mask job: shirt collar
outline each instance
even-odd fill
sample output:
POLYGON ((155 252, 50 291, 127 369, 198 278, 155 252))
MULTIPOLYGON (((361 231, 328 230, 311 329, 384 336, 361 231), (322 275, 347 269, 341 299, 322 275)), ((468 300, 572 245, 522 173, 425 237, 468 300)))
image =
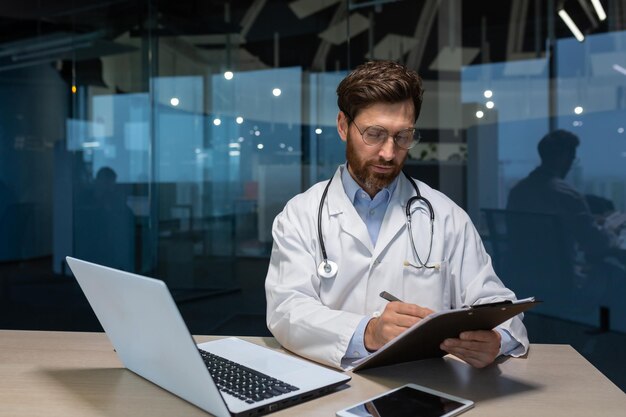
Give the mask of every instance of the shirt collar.
MULTIPOLYGON (((347 196, 353 204, 356 202, 358 192, 361 191, 365 192, 353 178, 349 172, 348 167, 348 162, 342 167, 341 178, 343 186, 347 196)), ((389 202, 396 188, 398 181, 398 175, 389 185, 378 192, 375 198, 382 194, 385 204, 389 202)))

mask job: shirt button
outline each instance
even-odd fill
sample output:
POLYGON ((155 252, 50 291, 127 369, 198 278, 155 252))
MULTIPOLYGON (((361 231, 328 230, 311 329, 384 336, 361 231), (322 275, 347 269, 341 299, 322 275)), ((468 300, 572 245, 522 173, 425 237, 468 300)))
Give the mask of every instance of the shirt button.
POLYGON ((375 209, 374 211, 373 209, 369 211, 369 215, 372 216, 375 214, 375 209))
POLYGON ((354 351, 353 354, 355 357, 359 357, 361 356, 359 352, 358 351, 354 351))

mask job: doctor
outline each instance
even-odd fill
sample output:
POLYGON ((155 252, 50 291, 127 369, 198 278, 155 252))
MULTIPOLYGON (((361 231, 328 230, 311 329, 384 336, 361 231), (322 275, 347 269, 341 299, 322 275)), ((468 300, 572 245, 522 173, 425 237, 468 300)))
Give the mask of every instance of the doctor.
MULTIPOLYGON (((360 65, 340 83, 337 90, 339 111, 337 119, 338 134, 347 146, 346 155, 347 163, 339 167, 330 181, 321 182, 290 200, 273 223, 273 248, 265 285, 267 301, 267 326, 283 347, 308 358, 339 369, 352 360, 370 354, 432 312, 507 299, 514 300, 516 295, 504 286, 496 275, 478 234, 466 213, 443 194, 418 181, 405 176, 401 171, 410 149, 417 141, 414 126, 420 112, 423 92, 419 75, 401 65, 390 61, 377 61, 360 65), (378 296, 384 290, 403 300, 389 302, 378 296), (411 221, 407 222, 407 202, 411 221)), ((465 332, 442 343, 441 348, 476 367, 486 367, 502 354, 516 356, 524 355, 528 348, 527 334, 520 318, 516 317, 493 330, 465 332)))

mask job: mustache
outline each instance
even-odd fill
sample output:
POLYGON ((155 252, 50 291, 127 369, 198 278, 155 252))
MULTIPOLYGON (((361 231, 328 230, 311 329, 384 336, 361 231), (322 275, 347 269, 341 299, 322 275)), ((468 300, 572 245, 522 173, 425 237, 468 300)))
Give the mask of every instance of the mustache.
POLYGON ((380 166, 393 167, 398 165, 391 161, 380 160, 380 159, 376 161, 371 163, 371 165, 378 165, 380 166))

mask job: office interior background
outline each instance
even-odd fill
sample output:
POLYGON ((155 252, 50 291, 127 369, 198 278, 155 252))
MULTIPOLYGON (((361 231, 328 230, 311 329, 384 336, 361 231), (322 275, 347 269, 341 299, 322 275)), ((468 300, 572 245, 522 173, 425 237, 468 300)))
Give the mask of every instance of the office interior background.
MULTIPOLYGON (((626 267, 619 257, 604 260, 611 266, 599 274, 558 272, 561 253, 544 244, 558 235, 550 222, 524 244, 545 249, 526 258, 533 272, 523 275, 507 268, 511 237, 507 226, 507 197, 512 187, 540 164, 537 143, 549 130, 566 129, 580 137, 577 157, 565 180, 586 197, 598 218, 626 210, 626 0, 495 0, 472 2, 457 0, 241 0, 82 0, 1 2, 0 8, 0 329, 102 331, 63 258, 69 255, 166 281, 193 334, 270 335, 265 325, 264 281, 272 243, 271 222, 289 198, 331 175, 345 159, 345 149, 336 132, 336 86, 349 70, 370 59, 393 59, 418 71, 425 82, 424 104, 417 125, 423 139, 410 153, 405 170, 451 197, 469 213, 479 230, 499 276, 521 298, 535 296, 545 303, 525 318, 532 343, 569 343, 626 391, 626 267), (579 40, 558 13, 564 9, 585 38, 579 40), (605 204, 598 211, 592 201, 605 204)), ((626 231, 616 227, 614 245, 626 249, 626 231)), ((576 269, 584 272, 584 255, 576 269)))

